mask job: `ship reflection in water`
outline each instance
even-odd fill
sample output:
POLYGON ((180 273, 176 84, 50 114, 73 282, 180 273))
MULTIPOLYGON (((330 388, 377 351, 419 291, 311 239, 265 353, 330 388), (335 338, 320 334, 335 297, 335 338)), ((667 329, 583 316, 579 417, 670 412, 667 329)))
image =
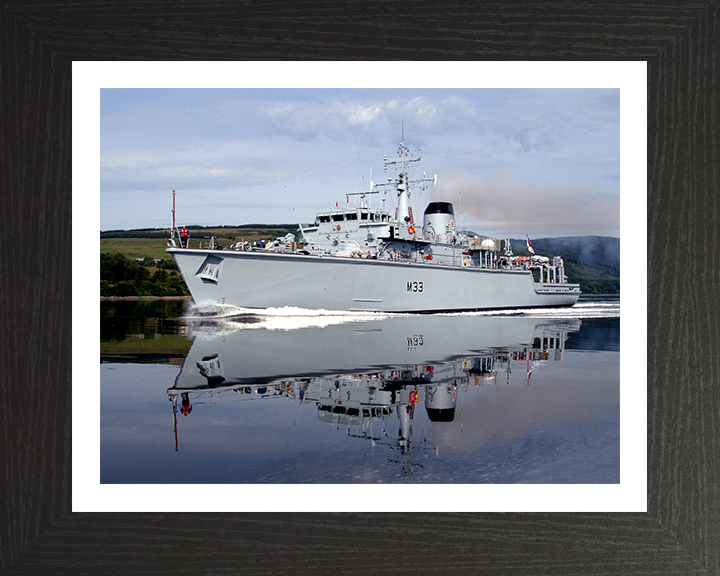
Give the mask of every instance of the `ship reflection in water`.
POLYGON ((381 319, 307 319, 320 325, 291 329, 248 316, 236 321, 194 320, 188 326, 194 342, 173 385, 166 390, 172 412, 175 451, 198 450, 199 437, 215 422, 217 446, 225 446, 230 472, 222 479, 202 478, 169 481, 310 483, 315 482, 545 482, 611 483, 619 481, 619 352, 612 351, 610 358, 587 351, 565 351, 567 340, 581 331, 581 319, 463 315, 459 316, 392 316, 381 319), (204 420, 204 425, 192 426, 192 421, 204 420), (567 363, 568 352, 577 355, 567 363))

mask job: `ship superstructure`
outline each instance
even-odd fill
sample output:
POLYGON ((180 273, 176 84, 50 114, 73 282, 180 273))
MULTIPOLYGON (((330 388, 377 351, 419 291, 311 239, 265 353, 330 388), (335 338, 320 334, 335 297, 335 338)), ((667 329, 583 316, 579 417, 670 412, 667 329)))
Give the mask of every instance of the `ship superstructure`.
POLYGON ((289 235, 262 247, 240 242, 225 250, 176 247, 172 237, 168 248, 197 304, 209 303, 232 305, 246 308, 295 307, 314 309, 397 312, 432 312, 539 307, 571 306, 579 299, 579 284, 568 283, 562 257, 514 257, 508 240, 501 240, 458 229, 451 202, 433 201, 427 205, 421 222, 416 222, 410 204, 412 190, 424 190, 437 182, 437 176, 412 178, 411 169, 422 158, 413 156, 403 142, 398 146, 398 160, 385 160, 385 170, 394 169, 395 176, 360 193, 360 206, 346 207, 318 213, 312 226, 299 226, 299 238, 289 235), (391 191, 397 193, 397 207, 393 213, 385 209, 385 195, 391 191), (383 194, 383 208, 371 208, 367 198, 374 194, 383 194))

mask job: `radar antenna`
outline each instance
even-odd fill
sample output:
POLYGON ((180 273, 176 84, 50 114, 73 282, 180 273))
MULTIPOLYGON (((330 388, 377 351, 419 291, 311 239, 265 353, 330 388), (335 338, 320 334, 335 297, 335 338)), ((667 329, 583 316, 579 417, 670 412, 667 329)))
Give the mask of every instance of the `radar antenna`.
POLYGON ((386 183, 377 184, 376 187, 395 187, 398 197, 398 207, 397 220, 404 221, 410 222, 412 218, 409 208, 409 199, 413 188, 418 188, 424 192, 428 187, 437 183, 437 174, 432 178, 426 178, 410 179, 409 174, 409 165, 420 162, 421 156, 416 157, 411 154, 409 149, 404 142, 404 126, 403 124, 402 140, 397 151, 398 156, 398 160, 388 160, 387 155, 384 156, 384 170, 387 174, 388 167, 394 167, 396 172, 396 179, 389 178, 386 183))

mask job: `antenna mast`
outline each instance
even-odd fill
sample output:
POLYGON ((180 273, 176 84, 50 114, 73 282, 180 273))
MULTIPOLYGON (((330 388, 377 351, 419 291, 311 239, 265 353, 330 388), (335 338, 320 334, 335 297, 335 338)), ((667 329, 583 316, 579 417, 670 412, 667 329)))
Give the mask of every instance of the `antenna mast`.
POLYGON ((459 212, 460 216, 459 221, 459 226, 461 233, 463 229, 462 227, 463 223, 463 220, 462 215, 463 217, 462 208, 462 195, 461 190, 458 191, 459 197, 459 212))
POLYGON ((289 192, 286 185, 284 185, 285 188, 293 210, 298 221, 299 229, 300 230, 303 241, 306 242, 306 239, 303 228, 298 216, 293 202, 289 192))
POLYGON ((411 163, 420 162, 421 156, 414 157, 404 143, 404 121, 402 127, 402 140, 398 149, 398 160, 388 160, 386 154, 384 157, 384 171, 387 173, 388 166, 395 166, 397 175, 396 180, 388 178, 388 182, 376 185, 378 187, 389 187, 395 184, 398 196, 398 203, 397 220, 402 222, 411 220, 409 205, 409 200, 412 187, 419 187, 422 191, 426 190, 429 185, 435 185, 437 181, 437 174, 432 179, 422 178, 410 180, 408 172, 408 167, 411 163))

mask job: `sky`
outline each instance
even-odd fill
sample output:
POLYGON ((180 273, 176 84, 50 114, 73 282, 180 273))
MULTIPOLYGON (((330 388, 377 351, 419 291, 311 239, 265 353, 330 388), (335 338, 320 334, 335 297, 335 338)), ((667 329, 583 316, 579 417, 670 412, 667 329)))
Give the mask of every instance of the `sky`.
MULTIPOLYGON (((437 185, 410 197, 416 220, 420 220, 428 200, 452 201, 459 225, 487 236, 503 238, 578 236, 583 235, 620 236, 620 89, 609 89, 200 89, 102 88, 100 104, 101 147, 100 230, 170 227, 173 189, 176 193, 176 225, 226 225, 313 222, 316 213, 347 202, 347 194, 362 191, 392 175, 383 173, 383 155, 394 160, 404 132, 405 145, 422 160, 412 178, 437 176, 437 185)), ((396 194, 387 194, 386 208, 395 210, 396 194)), ((373 208, 381 205, 380 194, 372 197, 373 208)))

